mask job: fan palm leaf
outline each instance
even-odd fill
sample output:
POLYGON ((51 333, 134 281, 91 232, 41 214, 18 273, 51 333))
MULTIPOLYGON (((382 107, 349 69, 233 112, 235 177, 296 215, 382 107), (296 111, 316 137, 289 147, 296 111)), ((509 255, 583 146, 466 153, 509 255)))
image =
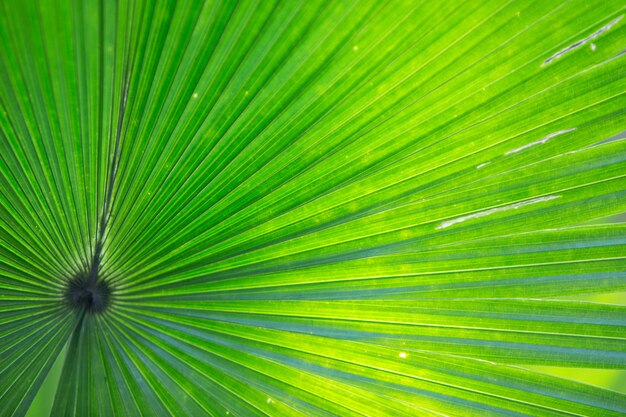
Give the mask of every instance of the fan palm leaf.
POLYGON ((63 367, 51 410, 52 416, 489 416, 493 415, 614 416, 626 414, 626 395, 539 372, 532 366, 626 369, 626 306, 570 299, 574 296, 626 291, 626 225, 602 219, 626 211, 626 142, 618 136, 626 129, 626 8, 621 1, 374 1, 27 0, 0 3, 0 415, 24 416, 56 361, 63 367))

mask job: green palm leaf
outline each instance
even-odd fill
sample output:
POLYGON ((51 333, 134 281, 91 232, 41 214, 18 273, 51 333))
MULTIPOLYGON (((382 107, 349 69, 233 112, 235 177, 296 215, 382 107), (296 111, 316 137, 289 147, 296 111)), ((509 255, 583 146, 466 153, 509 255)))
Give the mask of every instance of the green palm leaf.
POLYGON ((35 397, 46 379, 55 363, 62 367, 59 384, 53 381, 52 416, 488 416, 493 415, 616 416, 626 414, 626 394, 540 373, 533 366, 626 369, 626 307, 572 298, 626 290, 626 225, 603 219, 626 211, 626 143, 619 134, 626 129, 626 7, 619 1, 511 2, 319 1, 27 0, 0 4, 0 415, 24 417, 35 397))

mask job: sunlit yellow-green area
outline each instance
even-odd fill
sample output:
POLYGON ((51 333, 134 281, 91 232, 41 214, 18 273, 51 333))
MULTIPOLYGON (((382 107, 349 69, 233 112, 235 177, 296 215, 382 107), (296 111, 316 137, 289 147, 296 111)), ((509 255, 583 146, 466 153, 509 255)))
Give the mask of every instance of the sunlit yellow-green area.
MULTIPOLYGON (((552 367, 546 366, 535 366, 534 369, 560 377, 571 379, 605 388, 626 394, 626 370, 576 368, 552 367)), ((595 295, 584 297, 568 297, 571 299, 575 299, 583 301, 614 304, 619 305, 626 305, 626 292, 616 292, 607 294, 595 295)))

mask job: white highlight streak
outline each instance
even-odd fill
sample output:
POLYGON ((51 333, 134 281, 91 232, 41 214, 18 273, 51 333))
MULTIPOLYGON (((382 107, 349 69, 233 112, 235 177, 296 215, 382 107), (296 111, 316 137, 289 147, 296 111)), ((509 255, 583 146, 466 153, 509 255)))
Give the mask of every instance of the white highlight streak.
POLYGON ((482 163, 476 166, 476 169, 480 169, 486 166, 491 163, 491 161, 487 161, 489 162, 482 163))
MULTIPOLYGON (((584 45, 588 42, 598 37, 604 33, 609 30, 623 18, 623 15, 618 17, 604 26, 599 29, 588 36, 580 40, 558 52, 549 58, 545 60, 541 65, 544 66, 550 63, 559 58, 565 54, 580 47, 584 45)), ((594 50, 593 46, 591 50, 594 50)))
POLYGON ((534 146, 538 144, 545 144, 549 140, 557 136, 574 131, 577 128, 572 128, 568 129, 562 130, 549 134, 541 139, 527 144, 515 149, 506 152, 505 155, 510 155, 521 151, 530 147, 534 146))
POLYGON ((440 229, 446 228, 451 226, 465 221, 483 217, 496 213, 511 210, 515 210, 526 206, 556 199, 562 196, 546 196, 511 204, 506 206, 498 207, 486 210, 468 215, 463 216, 450 220, 445 221, 435 228, 440 229))

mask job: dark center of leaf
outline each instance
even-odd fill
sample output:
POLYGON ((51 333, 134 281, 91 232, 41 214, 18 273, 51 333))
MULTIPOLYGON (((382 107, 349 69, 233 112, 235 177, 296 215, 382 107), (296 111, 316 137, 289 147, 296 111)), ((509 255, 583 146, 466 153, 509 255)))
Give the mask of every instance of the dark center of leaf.
POLYGON ((88 313, 96 314, 104 311, 108 307, 110 300, 111 290, 109 286, 106 282, 95 280, 91 280, 86 276, 81 275, 76 277, 69 281, 65 294, 65 300, 70 307, 77 310, 84 310, 88 313))

